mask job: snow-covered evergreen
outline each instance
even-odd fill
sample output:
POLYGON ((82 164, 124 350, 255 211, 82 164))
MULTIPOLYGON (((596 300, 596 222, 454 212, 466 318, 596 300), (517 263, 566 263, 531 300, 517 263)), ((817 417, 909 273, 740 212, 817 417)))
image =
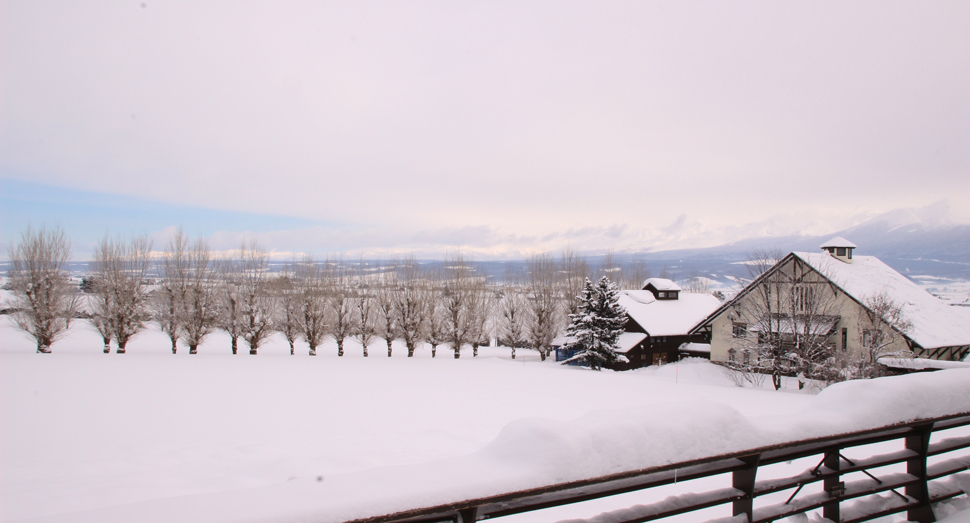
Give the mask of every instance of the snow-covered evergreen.
POLYGON ((570 341, 563 347, 569 351, 578 350, 573 356, 561 363, 565 364, 575 361, 585 361, 591 369, 598 369, 616 362, 627 362, 626 357, 616 352, 618 338, 623 331, 626 320, 626 311, 619 303, 619 291, 616 285, 604 275, 595 285, 587 278, 584 283, 583 290, 578 298, 580 303, 577 312, 570 315, 571 321, 566 333, 570 341))

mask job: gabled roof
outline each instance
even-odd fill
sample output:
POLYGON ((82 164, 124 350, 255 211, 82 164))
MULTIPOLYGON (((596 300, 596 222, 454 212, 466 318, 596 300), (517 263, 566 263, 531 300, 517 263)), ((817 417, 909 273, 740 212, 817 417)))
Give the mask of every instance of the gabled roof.
POLYGON ((660 291, 680 291, 681 289, 676 283, 671 280, 663 278, 650 278, 644 281, 643 289, 650 285, 660 291))
POLYGON ((686 335, 696 325, 720 306, 720 301, 710 294, 690 293, 681 293, 678 300, 656 300, 650 291, 624 290, 620 292, 619 302, 627 311, 629 317, 638 324, 651 336, 667 336, 686 335))
POLYGON ((858 247, 855 244, 840 236, 839 237, 835 237, 822 244, 819 248, 825 249, 830 247, 841 248, 854 248, 858 247))

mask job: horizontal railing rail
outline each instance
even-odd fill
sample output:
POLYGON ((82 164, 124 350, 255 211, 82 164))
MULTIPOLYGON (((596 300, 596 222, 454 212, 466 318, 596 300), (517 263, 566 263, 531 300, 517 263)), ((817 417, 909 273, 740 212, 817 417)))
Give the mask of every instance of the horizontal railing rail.
POLYGON ((534 511, 653 488, 664 485, 731 473, 732 486, 711 491, 670 496, 656 503, 623 508, 611 513, 609 521, 639 523, 731 503, 732 514, 723 521, 744 521, 744 515, 749 523, 765 523, 821 508, 825 518, 846 523, 856 523, 906 511, 910 520, 922 523, 934 521, 930 504, 963 494, 955 484, 941 479, 970 469, 970 455, 957 456, 928 466, 926 458, 969 448, 970 436, 951 437, 930 443, 931 434, 944 430, 970 425, 970 413, 920 420, 856 432, 789 442, 699 459, 565 483, 354 520, 347 523, 464 523, 534 511), (815 468, 790 477, 762 480, 757 480, 758 468, 813 456, 822 456, 815 468), (904 450, 849 461, 842 453, 844 449, 903 439, 904 450), (851 506, 844 514, 840 503, 886 492, 894 493, 891 501, 881 503, 871 513, 851 506), (754 508, 757 497, 793 490, 786 502, 754 508), (906 464, 906 473, 896 472, 877 477, 868 470, 895 464, 906 464), (823 483, 823 491, 799 496, 804 486, 823 483), (842 476, 861 472, 866 478, 848 482, 842 481, 842 476))

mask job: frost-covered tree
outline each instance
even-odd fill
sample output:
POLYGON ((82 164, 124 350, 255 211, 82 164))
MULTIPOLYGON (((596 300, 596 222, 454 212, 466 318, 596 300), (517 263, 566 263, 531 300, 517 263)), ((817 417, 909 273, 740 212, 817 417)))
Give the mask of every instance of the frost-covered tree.
POLYGON ((316 264, 311 255, 306 255, 297 267, 297 288, 300 299, 300 309, 302 313, 301 325, 303 339, 309 344, 309 355, 315 356, 317 347, 322 344, 327 333, 327 310, 326 279, 320 267, 316 264))
POLYGON ((353 335, 362 346, 364 358, 369 356, 368 348, 376 333, 376 327, 377 313, 374 299, 370 292, 370 286, 364 271, 364 262, 360 260, 353 288, 353 335))
POLYGON ((161 276, 159 285, 152 294, 151 305, 153 319, 159 326, 161 331, 167 335, 171 343, 172 353, 177 354, 177 343, 182 334, 182 322, 183 314, 181 309, 184 305, 188 262, 188 240, 180 226, 170 241, 163 256, 161 267, 161 276))
POLYGON ((221 311, 221 305, 215 280, 217 271, 208 243, 205 239, 201 238, 196 240, 188 252, 184 291, 180 307, 181 340, 188 346, 190 354, 197 354, 199 345, 218 327, 221 311))
POLYGON ((426 315, 426 328, 424 332, 424 339, 431 346, 432 358, 436 357, 436 350, 438 346, 448 341, 449 337, 449 325, 448 316, 445 305, 444 292, 443 284, 441 280, 440 273, 431 276, 431 282, 428 287, 427 303, 425 311, 426 315))
POLYGON ((270 280, 268 287, 276 298, 278 305, 274 311, 274 330, 283 334, 289 345, 291 355, 295 355, 295 342, 301 338, 303 332, 302 323, 303 319, 302 302, 302 297, 293 282, 293 266, 288 266, 286 270, 287 275, 270 280))
MULTIPOLYGON (((374 305, 377 311, 375 324, 376 334, 385 340, 387 348, 388 357, 392 357, 392 342, 396 338, 398 330, 397 323, 396 298, 397 272, 390 272, 386 266, 375 284, 374 305)), ((396 271, 398 264, 392 261, 391 265, 396 271)))
MULTIPOLYGON (((566 247, 561 253, 554 281, 564 305, 563 309, 566 314, 572 314, 577 311, 579 303, 576 297, 580 295, 585 279, 589 277, 590 267, 585 257, 566 247)), ((530 262, 530 274, 534 264, 540 266, 536 269, 544 269, 543 265, 546 260, 537 260, 534 255, 530 262)))
POLYGON ((456 253, 446 258, 445 267, 447 274, 444 284, 442 299, 442 309, 445 315, 447 330, 447 340, 450 344, 454 353, 454 358, 459 360, 462 347, 469 342, 472 328, 470 305, 472 290, 472 269, 461 253, 456 253))
POLYGON ((468 309, 469 323, 468 338, 473 350, 473 357, 477 357, 479 346, 490 345, 491 331, 493 322, 492 317, 495 306, 495 298, 493 292, 481 286, 476 286, 468 293, 468 309))
POLYGON ((238 341, 244 334, 243 297, 243 288, 239 262, 232 257, 222 260, 219 267, 220 279, 218 291, 220 310, 218 328, 226 332, 230 338, 232 355, 238 354, 238 341))
POLYGON ((327 302, 329 318, 330 334, 335 339, 338 350, 338 356, 344 356, 344 340, 354 333, 354 320, 353 316, 354 308, 353 293, 350 287, 350 278, 342 259, 338 258, 327 259, 327 302))
POLYGON ((398 288, 392 295, 395 301, 396 322, 399 334, 408 350, 408 357, 413 357, 416 348, 422 339, 429 315, 430 291, 427 281, 422 279, 420 267, 413 256, 408 256, 401 264, 398 271, 398 288))
POLYGON ((512 286, 508 286, 508 279, 507 286, 502 297, 497 306, 497 329, 499 344, 511 348, 511 359, 515 359, 517 348, 526 346, 525 338, 528 321, 528 310, 526 301, 521 292, 512 286))
POLYGON ((106 236, 96 247, 94 253, 94 263, 96 306, 92 314, 99 315, 106 324, 117 345, 117 353, 122 354, 126 352, 127 343, 146 327, 146 323, 152 318, 149 306, 149 288, 146 281, 151 262, 151 244, 146 237, 138 237, 127 240, 119 238, 112 239, 106 236))
POLYGON ((529 315, 530 321, 526 332, 531 347, 539 352, 541 360, 545 360, 551 350, 551 343, 558 333, 561 325, 560 288, 558 277, 559 269, 551 256, 545 253, 538 253, 531 256, 527 264, 527 286, 529 294, 529 315))
POLYGON ((585 361, 590 368, 598 370, 617 362, 627 362, 626 357, 616 352, 617 342, 626 322, 626 311, 619 303, 619 292, 617 286, 604 275, 594 285, 589 279, 585 280, 583 289, 579 297, 580 304, 577 313, 570 315, 571 321, 566 333, 571 340, 563 347, 568 350, 579 350, 575 355, 561 363, 565 364, 574 361, 585 361))
POLYGON ((251 241, 242 245, 239 263, 240 269, 239 274, 241 282, 241 309, 243 320, 242 334, 249 346, 251 355, 257 355, 259 346, 273 333, 273 319, 276 302, 275 297, 267 290, 268 271, 268 253, 252 239, 251 241))
POLYGON ((16 326, 36 341, 38 353, 50 353, 52 344, 67 331, 79 305, 79 294, 77 286, 71 283, 66 265, 71 257, 71 245, 61 228, 48 229, 44 227, 38 230, 29 227, 22 233, 20 241, 11 247, 8 252, 10 263, 8 274, 9 283, 13 296, 11 307, 14 311, 12 318, 16 326))

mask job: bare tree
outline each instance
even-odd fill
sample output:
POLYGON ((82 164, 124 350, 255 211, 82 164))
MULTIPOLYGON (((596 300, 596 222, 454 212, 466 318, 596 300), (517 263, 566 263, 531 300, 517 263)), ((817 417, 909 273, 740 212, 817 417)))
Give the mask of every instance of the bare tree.
POLYGON ((436 285, 430 288, 427 307, 427 327, 425 331, 425 341, 431 346, 432 358, 436 357, 436 350, 439 345, 447 342, 449 338, 448 317, 445 309, 444 294, 443 290, 440 286, 436 285))
POLYGON ((243 295, 243 287, 240 263, 234 257, 230 256, 223 260, 219 267, 220 277, 219 289, 220 313, 218 323, 218 327, 230 336, 232 355, 238 354, 238 339, 244 336, 243 295))
MULTIPOLYGON (((841 312, 837 290, 826 277, 796 257, 791 257, 789 263, 776 266, 773 261, 780 259, 776 253, 769 251, 754 252, 748 263, 748 277, 755 282, 744 299, 738 301, 737 316, 744 321, 735 325, 735 336, 747 345, 742 350, 756 352, 757 360, 754 364, 771 374, 776 389, 781 388, 781 376, 798 374, 809 378, 822 377, 827 373, 826 365, 833 356, 833 346, 830 339, 841 312), (751 340, 747 330, 757 333, 757 343, 751 340)), ((742 354, 743 359, 750 357, 742 354)))
POLYGON ((322 344, 327 332, 327 309, 326 280, 322 271, 313 260, 312 256, 307 255, 297 267, 297 288, 300 299, 300 309, 303 315, 301 324, 303 339, 309 344, 309 355, 315 356, 317 347, 322 344))
POLYGON ((275 306, 275 297, 268 292, 266 287, 268 276, 268 253, 252 239, 241 247, 241 255, 239 259, 242 297, 243 335, 250 348, 250 355, 257 355, 259 346, 273 333, 273 318, 275 306))
POLYGON ((645 281, 651 277, 651 273, 643 260, 637 254, 628 266, 621 274, 621 279, 617 282, 621 289, 642 289, 645 281))
POLYGON ((683 283, 682 290, 687 293, 707 294, 711 293, 711 280, 698 274, 695 270, 688 279, 683 283))
POLYGON ((375 324, 377 313, 373 298, 371 294, 364 270, 364 263, 362 259, 358 264, 355 284, 352 290, 354 295, 353 300, 354 313, 353 317, 354 327, 354 337, 361 343, 364 357, 368 357, 368 347, 373 340, 376 332, 375 324))
POLYGON ((183 315, 181 309, 184 304, 187 281, 188 250, 188 238, 183 234, 183 229, 179 226, 167 247, 163 257, 161 281, 158 287, 152 296, 151 304, 153 319, 159 326, 161 331, 169 337, 173 354, 177 354, 177 341, 181 337, 183 326, 182 321, 183 315))
POLYGON ((269 291, 276 297, 278 305, 274 311, 274 330, 278 331, 283 334, 289 345, 291 355, 295 355, 295 342, 303 335, 303 325, 302 296, 294 284, 291 276, 294 272, 292 266, 287 266, 286 274, 270 280, 268 286, 269 291))
POLYGON ((882 357, 912 357, 912 352, 905 344, 904 338, 913 328, 913 324, 907 317, 902 304, 896 301, 888 291, 884 290, 865 297, 863 304, 863 309, 857 325, 861 348, 858 358, 848 370, 846 378, 871 378, 879 375, 878 359, 882 357))
POLYGON ((354 331, 353 313, 354 309, 353 294, 350 288, 350 279, 342 258, 328 258, 327 263, 327 291, 330 333, 336 341, 338 349, 338 356, 344 356, 344 342, 354 331))
POLYGON ((117 345, 117 353, 123 354, 130 339, 143 330, 151 317, 149 306, 149 294, 146 279, 151 263, 151 244, 146 237, 138 237, 127 240, 104 237, 95 249, 94 256, 95 287, 100 309, 95 312, 104 318, 117 345))
POLYGON ((413 357, 417 345, 422 339, 429 314, 430 290, 428 282, 422 281, 420 267, 413 256, 407 256, 399 267, 398 274, 398 285, 397 290, 392 296, 395 302, 396 323, 398 328, 398 332, 408 350, 408 357, 413 357))
POLYGON ((490 344, 491 332, 493 322, 492 317, 495 307, 495 297, 492 291, 480 285, 475 285, 468 294, 468 307, 469 325, 468 338, 473 350, 473 357, 477 357, 479 346, 490 344))
POLYGON ((565 307, 564 314, 576 314, 580 303, 578 297, 582 291, 585 279, 590 276, 590 268, 585 258, 567 247, 560 255, 557 283, 565 307))
POLYGON ((386 341, 388 357, 392 357, 392 342, 396 338, 398 330, 397 325, 396 296, 397 274, 396 270, 398 266, 398 262, 392 262, 391 265, 395 270, 394 274, 390 272, 386 266, 380 274, 379 278, 375 285, 374 304, 377 311, 376 333, 386 341))
POLYGON ((447 276, 444 282, 444 289, 442 303, 447 325, 447 338, 452 347, 455 359, 459 359, 462 346, 469 342, 472 327, 469 309, 472 289, 472 270, 462 254, 458 252, 447 257, 444 268, 447 272, 447 276))
POLYGON ((505 285, 502 298, 497 305, 497 323, 496 328, 500 345, 508 346, 511 350, 511 358, 515 359, 517 348, 526 346, 526 328, 529 322, 527 303, 522 291, 518 275, 507 269, 505 279, 505 285))
POLYGON ((527 283, 529 294, 530 323, 527 330, 527 334, 531 347, 539 352, 541 360, 545 360, 551 350, 551 343, 560 329, 562 321, 557 278, 558 269, 553 259, 547 253, 537 253, 532 255, 528 261, 527 283))
POLYGON ((44 227, 38 230, 29 227, 22 233, 20 242, 10 248, 8 255, 11 266, 7 273, 13 295, 12 306, 14 310, 13 319, 16 326, 37 342, 37 353, 50 353, 52 344, 66 332, 79 305, 79 295, 77 287, 71 283, 66 265, 71 256, 71 245, 61 228, 48 229, 44 227))
POLYGON ((180 322, 182 329, 181 339, 189 348, 190 354, 197 354, 199 345, 216 329, 219 323, 221 308, 215 280, 217 270, 207 240, 199 238, 192 246, 188 253, 183 298, 180 308, 180 322))

